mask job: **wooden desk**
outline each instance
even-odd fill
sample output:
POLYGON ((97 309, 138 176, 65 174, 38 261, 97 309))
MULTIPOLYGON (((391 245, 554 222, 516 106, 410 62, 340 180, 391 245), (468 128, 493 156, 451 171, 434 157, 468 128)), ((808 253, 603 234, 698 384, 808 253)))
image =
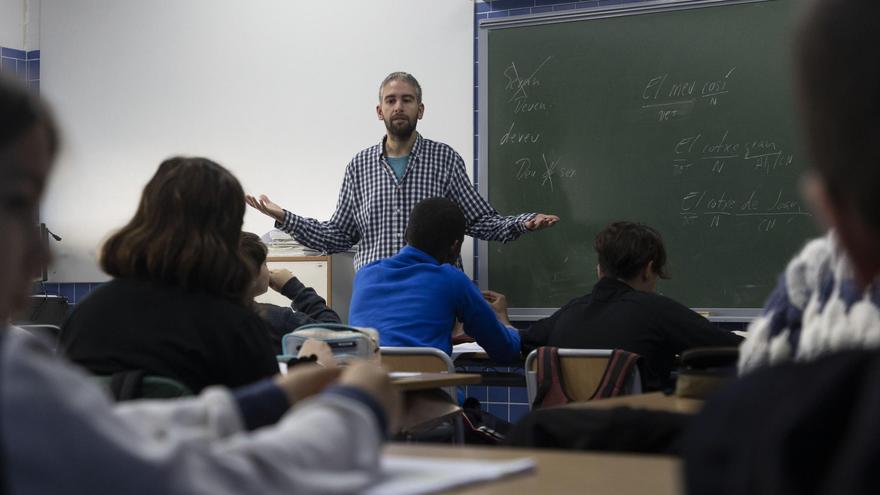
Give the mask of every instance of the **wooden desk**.
POLYGON ((481 375, 477 374, 461 373, 420 373, 415 375, 393 377, 392 382, 398 390, 405 392, 463 385, 477 384, 481 382, 481 375))
POLYGON ((669 495, 682 493, 681 478, 681 461, 674 457, 625 454, 608 454, 486 447, 427 446, 407 444, 389 444, 384 451, 388 454, 428 457, 453 457, 460 460, 468 458, 491 460, 502 460, 529 457, 536 460, 537 468, 532 472, 514 476, 498 481, 465 487, 444 493, 468 495, 504 495, 532 493, 537 494, 557 494, 580 493, 594 495, 608 494, 621 495, 650 493, 654 495, 669 495))
POLYGON ((570 404, 561 407, 576 408, 580 409, 584 408, 589 409, 609 408, 625 406, 635 408, 694 414, 700 411, 705 401, 697 399, 684 398, 673 395, 666 396, 661 392, 653 392, 651 393, 623 396, 570 404))

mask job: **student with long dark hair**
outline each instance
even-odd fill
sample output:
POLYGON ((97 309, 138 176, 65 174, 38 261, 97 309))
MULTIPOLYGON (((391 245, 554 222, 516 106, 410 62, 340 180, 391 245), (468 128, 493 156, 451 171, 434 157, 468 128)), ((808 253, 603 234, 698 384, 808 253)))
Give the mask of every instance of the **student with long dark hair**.
POLYGON ((241 254, 239 244, 245 205, 243 191, 237 179, 223 167, 207 159, 175 157, 164 161, 144 189, 140 203, 131 221, 103 244, 100 261, 102 268, 115 279, 100 287, 79 303, 63 327, 59 348, 68 358, 97 375, 138 372, 175 379, 197 392, 210 385, 239 386, 278 373, 274 348, 262 321, 250 308, 251 289, 255 274, 253 267, 241 254))
POLYGON ((379 477, 379 454, 387 423, 393 420, 398 400, 385 373, 373 365, 357 364, 343 371, 304 366, 285 375, 232 391, 223 387, 212 387, 191 399, 124 403, 115 407, 94 381, 56 357, 38 339, 4 330, 5 321, 27 298, 33 268, 45 259, 33 221, 57 148, 56 131, 43 106, 23 90, 0 80, 0 490, 18 494, 66 493, 71 494, 116 493, 136 494, 355 493, 363 491, 379 477), (292 403, 314 396, 287 414, 292 403), (320 392, 339 376, 338 386, 320 392))

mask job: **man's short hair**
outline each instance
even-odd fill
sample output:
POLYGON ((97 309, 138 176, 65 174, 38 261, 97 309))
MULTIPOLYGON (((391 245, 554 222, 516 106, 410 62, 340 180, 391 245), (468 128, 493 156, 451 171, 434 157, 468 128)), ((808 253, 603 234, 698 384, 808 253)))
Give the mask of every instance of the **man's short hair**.
POLYGON ((643 224, 622 221, 612 223, 601 231, 596 237, 594 246, 597 253, 599 266, 605 276, 629 281, 635 277, 652 261, 652 271, 662 278, 669 278, 665 268, 666 260, 666 251, 660 234, 654 229, 643 224))
POLYGON ((410 214, 407 230, 407 240, 408 244, 437 258, 445 256, 454 242, 463 240, 466 226, 465 217, 457 204, 449 199, 438 197, 423 200, 416 204, 410 214))
POLYGON ((797 39, 797 86, 807 133, 806 137, 812 153, 812 165, 822 179, 833 200, 850 199, 866 223, 880 230, 880 115, 880 4, 877 0, 823 0, 816 3, 800 27, 797 39))
POLYGON ((383 90, 386 85, 393 81, 403 81, 408 83, 415 89, 417 102, 422 103, 422 90, 420 85, 414 76, 406 72, 398 71, 400 72, 394 72, 388 75, 382 82, 379 88, 379 100, 382 102, 383 90))

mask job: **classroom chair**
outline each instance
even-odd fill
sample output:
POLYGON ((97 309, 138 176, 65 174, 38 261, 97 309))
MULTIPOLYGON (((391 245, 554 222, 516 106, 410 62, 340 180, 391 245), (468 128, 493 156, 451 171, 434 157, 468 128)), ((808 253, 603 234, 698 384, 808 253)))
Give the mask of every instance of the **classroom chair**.
MULTIPOLYGON (((380 347, 381 365, 390 372, 455 373, 455 367, 450 357, 439 349, 428 347, 380 347)), ((459 409, 453 420, 453 443, 464 443, 464 430, 461 410, 459 409)), ((428 422, 408 432, 414 435, 425 432, 437 425, 433 422, 428 422)), ((456 387, 447 387, 443 389, 454 402, 457 395, 456 387)), ((423 397, 419 402, 433 401, 434 398, 423 397)))
POLYGON ((382 365, 385 369, 391 372, 455 372, 454 364, 449 356, 438 349, 430 347, 388 347, 382 346, 380 350, 382 365))
POLYGON ((44 324, 24 324, 17 326, 45 342, 53 351, 57 348, 58 341, 60 336, 61 329, 58 325, 44 324))
POLYGON ((173 379, 156 375, 147 375, 140 371, 126 371, 108 375, 94 376, 100 386, 106 389, 116 401, 121 401, 139 399, 169 399, 196 395, 187 385, 173 379))
MULTIPOLYGON (((560 369, 564 383, 564 388, 567 395, 576 402, 581 402, 590 400, 601 383, 612 354, 614 350, 608 349, 567 349, 559 348, 558 353, 560 364, 560 369)), ((530 409, 536 397, 538 388, 536 367, 538 351, 534 349, 527 357, 525 363, 527 392, 530 409)), ((623 395, 637 394, 642 392, 641 379, 638 366, 633 366, 632 371, 626 379, 625 391, 623 395)))

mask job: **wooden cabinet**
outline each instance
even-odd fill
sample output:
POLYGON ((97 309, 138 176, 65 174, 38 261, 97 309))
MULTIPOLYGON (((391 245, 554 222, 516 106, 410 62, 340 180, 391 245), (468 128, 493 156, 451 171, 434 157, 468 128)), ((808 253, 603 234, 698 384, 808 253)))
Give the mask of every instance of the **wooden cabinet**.
MULTIPOLYGON (((267 263, 270 270, 274 269, 285 268, 289 270, 307 287, 311 287, 322 297, 327 301, 328 306, 332 306, 332 295, 331 260, 330 256, 274 256, 270 255, 267 259, 267 263)), ((270 288, 266 293, 256 298, 257 302, 269 303, 284 306, 290 306, 290 300, 270 288)))

